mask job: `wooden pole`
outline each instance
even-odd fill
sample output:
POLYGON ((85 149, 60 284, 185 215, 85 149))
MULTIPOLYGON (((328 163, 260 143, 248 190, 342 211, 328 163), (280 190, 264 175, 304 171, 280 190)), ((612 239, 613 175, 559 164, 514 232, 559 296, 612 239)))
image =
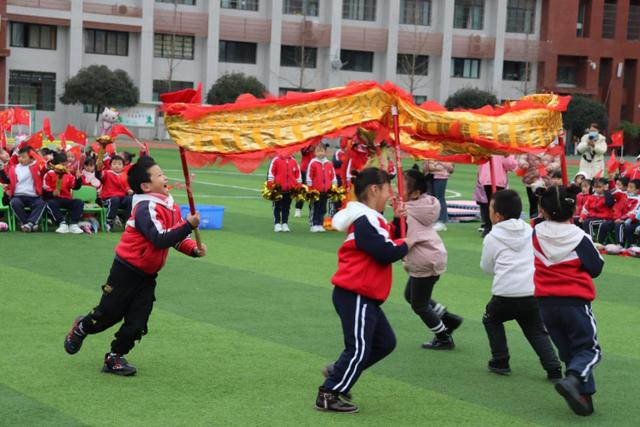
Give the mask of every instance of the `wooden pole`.
MULTIPOLYGON (((191 181, 187 163, 186 159, 185 150, 181 147, 179 148, 182 167, 185 181, 185 185, 190 209, 191 216, 196 214, 195 203, 193 197, 191 185, 191 181)), ((197 227, 194 231, 198 249, 202 249, 202 245, 201 236, 197 227)))
POLYGON ((558 141, 561 148, 561 170, 563 183, 564 187, 569 185, 569 181, 567 169, 566 151, 565 147, 564 136, 562 134, 558 136, 558 141))
MULTIPOLYGON (((398 110, 394 104, 391 109, 393 120, 393 124, 395 140, 395 153, 397 177, 397 186, 398 200, 402 206, 404 202, 404 179, 401 160, 400 145, 400 136, 398 110)), ((400 218, 400 238, 406 238, 406 222, 405 218, 400 218)))

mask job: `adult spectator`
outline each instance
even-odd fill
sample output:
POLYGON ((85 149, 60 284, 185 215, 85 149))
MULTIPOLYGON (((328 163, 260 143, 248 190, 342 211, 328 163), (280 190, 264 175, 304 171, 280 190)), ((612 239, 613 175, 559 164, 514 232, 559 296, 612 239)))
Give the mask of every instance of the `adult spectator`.
POLYGON ((446 231, 447 229, 446 224, 448 220, 448 214, 445 194, 448 179, 450 174, 453 173, 454 167, 453 163, 431 160, 426 160, 424 166, 424 171, 425 175, 433 175, 432 184, 432 195, 438 199, 441 207, 438 220, 433 227, 435 231, 446 231))
POLYGON ((484 220, 484 226, 483 237, 491 231, 492 225, 489 214, 489 205, 492 196, 491 163, 493 164, 495 179, 496 191, 507 188, 508 184, 508 172, 516 170, 518 164, 514 156, 508 156, 492 155, 489 161, 479 165, 478 179, 480 184, 484 188, 487 200, 487 203, 480 206, 485 211, 483 216, 484 220))
POLYGON ((589 176, 594 177, 599 173, 603 173, 605 164, 604 159, 604 155, 607 149, 606 139, 599 131, 597 123, 592 123, 587 133, 583 135, 577 149, 578 154, 581 155, 580 170, 589 174, 589 176))

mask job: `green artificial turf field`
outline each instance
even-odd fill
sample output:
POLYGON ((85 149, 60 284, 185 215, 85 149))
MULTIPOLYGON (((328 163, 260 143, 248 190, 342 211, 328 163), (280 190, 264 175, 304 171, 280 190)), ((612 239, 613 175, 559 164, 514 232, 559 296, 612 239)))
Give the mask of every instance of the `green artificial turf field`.
MULTIPOLYGON (((113 425, 117 426, 336 425, 456 425, 493 426, 638 425, 640 384, 636 376, 640 366, 640 342, 636 326, 640 312, 639 260, 607 256, 604 274, 595 281, 599 296, 594 304, 604 358, 595 371, 598 390, 595 415, 586 419, 575 416, 548 382, 535 356, 515 324, 508 327, 513 375, 502 378, 486 371, 489 349, 481 318, 490 294, 491 278, 482 274, 478 266, 481 244, 476 224, 452 224, 442 236, 449 251, 449 268, 436 287, 434 297, 465 318, 465 323, 455 334, 457 348, 450 352, 428 352, 419 347, 430 336, 402 298, 406 275, 399 264, 394 269, 394 288, 384 308, 398 337, 397 351, 363 375, 352 392, 362 411, 355 415, 316 413, 313 406, 323 364, 335 360, 342 348, 341 328, 331 302, 330 278, 336 266, 336 251, 343 237, 340 233, 309 234, 306 219, 291 219, 292 234, 273 234, 270 204, 260 198, 260 190, 266 167, 246 176, 229 167, 196 171, 194 187, 197 203, 225 205, 224 230, 202 232, 210 253, 205 259, 191 259, 174 252, 159 276, 156 305, 149 324, 149 333, 127 358, 139 369, 137 377, 123 378, 100 373, 103 354, 108 350, 114 329, 88 338, 79 354, 70 357, 63 351, 63 339, 76 315, 88 312, 98 301, 120 233, 75 236, 50 234, 3 233, 0 238, 0 426, 38 426, 113 425)), ((469 199, 475 182, 475 167, 460 166, 450 181, 449 188, 469 199)), ((156 149, 154 154, 171 178, 180 179, 177 151, 156 149)), ((185 203, 184 190, 173 190, 174 198, 185 203)))

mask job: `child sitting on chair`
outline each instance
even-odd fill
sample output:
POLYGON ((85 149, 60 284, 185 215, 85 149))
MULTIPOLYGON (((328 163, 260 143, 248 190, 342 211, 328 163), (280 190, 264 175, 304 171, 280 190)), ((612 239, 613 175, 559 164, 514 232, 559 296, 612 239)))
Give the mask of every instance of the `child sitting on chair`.
POLYGON ((51 214, 53 219, 58 225, 55 233, 64 234, 70 233, 75 234, 82 234, 83 230, 77 225, 83 213, 84 203, 82 200, 72 198, 72 190, 78 190, 82 185, 82 180, 80 172, 76 170, 76 176, 68 172, 67 167, 67 157, 65 153, 56 153, 52 161, 53 168, 46 173, 44 177, 43 190, 44 198, 46 199, 48 209, 51 214), (70 220, 68 224, 61 209, 65 209, 69 211, 70 215, 70 220))

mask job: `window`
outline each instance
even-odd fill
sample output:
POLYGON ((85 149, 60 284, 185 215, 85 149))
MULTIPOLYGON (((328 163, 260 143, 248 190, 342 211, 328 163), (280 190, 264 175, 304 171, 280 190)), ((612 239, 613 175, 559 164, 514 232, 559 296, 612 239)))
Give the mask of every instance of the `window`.
POLYGON ((251 11, 259 11, 259 0, 221 0, 221 5, 220 3, 221 8, 230 9, 244 10, 251 11))
POLYGON ((316 68, 317 52, 317 48, 309 47, 292 46, 282 45, 281 48, 281 52, 280 65, 288 67, 301 67, 304 65, 305 68, 316 68), (304 64, 302 60, 303 52, 304 48, 304 64))
POLYGON ((11 22, 10 25, 10 46, 15 47, 19 47, 56 50, 56 38, 57 28, 56 26, 11 22))
POLYGON ((343 0, 343 19, 359 20, 364 21, 376 21, 376 0, 343 0))
POLYGON ((580 0, 578 7, 578 15, 576 29, 576 33, 577 37, 589 37, 589 28, 590 6, 591 8, 590 0, 580 0))
POLYGON ((318 16, 319 10, 319 0, 284 0, 283 5, 283 14, 299 15, 314 16, 318 16))
POLYGON ((153 92, 152 97, 153 101, 160 101, 159 95, 162 94, 176 91, 186 89, 193 89, 193 82, 183 81, 172 81, 170 82, 166 80, 153 80, 153 92))
POLYGON ((196 0, 156 0, 156 2, 161 3, 165 3, 185 5, 194 5, 196 4, 196 0))
POLYGON ((535 0, 509 0, 508 3, 507 15, 506 32, 515 33, 533 33, 534 29, 535 12, 536 2, 535 0))
POLYGON ((219 61, 222 62, 234 63, 257 64, 257 43, 252 43, 229 41, 220 40, 219 45, 219 61))
POLYGON ((192 60, 194 57, 194 37, 190 36, 167 34, 160 34, 156 33, 154 37, 154 57, 184 59, 192 60))
POLYGON ((531 66, 526 62, 508 61, 504 61, 503 66, 503 75, 502 79, 510 81, 521 81, 530 80, 530 72, 531 66))
POLYGON ((36 110, 49 111, 54 111, 56 99, 56 73, 50 73, 14 70, 10 70, 9 83, 9 103, 20 105, 36 105, 36 110))
POLYGON ((314 92, 315 90, 316 89, 300 88, 294 88, 280 87, 279 90, 279 96, 284 96, 288 92, 298 92, 305 93, 314 92))
POLYGON ((627 36, 627 40, 640 40, 640 0, 631 0, 629 6, 628 23, 627 36))
POLYGON ((125 56, 128 56, 128 47, 129 35, 127 32, 107 31, 102 30, 86 29, 85 32, 85 53, 101 54, 125 56))
POLYGON ((83 104, 83 113, 92 114, 96 114, 97 112, 97 106, 93 105, 89 105, 83 104))
POLYGON ((479 30, 483 29, 484 11, 484 0, 455 0, 454 19, 454 28, 479 30))
POLYGON ((558 65, 557 72, 557 84, 559 85, 572 86, 576 86, 577 82, 577 65, 558 65))
POLYGON ((616 18, 616 0, 606 0, 604 5, 603 14, 602 38, 611 39, 615 38, 616 18))
POLYGON ((429 57, 424 55, 398 54, 397 57, 397 63, 396 72, 397 74, 416 75, 421 75, 425 76, 428 75, 429 61, 429 57))
POLYGON ((451 77, 467 78, 471 78, 476 79, 480 78, 480 59, 464 58, 452 58, 452 70, 451 77))
POLYGON ((342 70, 364 72, 373 72, 373 61, 374 53, 372 52, 348 50, 341 50, 340 55, 340 59, 343 64, 342 70))
POLYGON ((431 0, 401 0, 400 17, 400 23, 403 24, 430 26, 431 10, 431 0))
POLYGON ((413 97, 414 104, 419 105, 420 105, 427 101, 427 96, 415 95, 413 97))

